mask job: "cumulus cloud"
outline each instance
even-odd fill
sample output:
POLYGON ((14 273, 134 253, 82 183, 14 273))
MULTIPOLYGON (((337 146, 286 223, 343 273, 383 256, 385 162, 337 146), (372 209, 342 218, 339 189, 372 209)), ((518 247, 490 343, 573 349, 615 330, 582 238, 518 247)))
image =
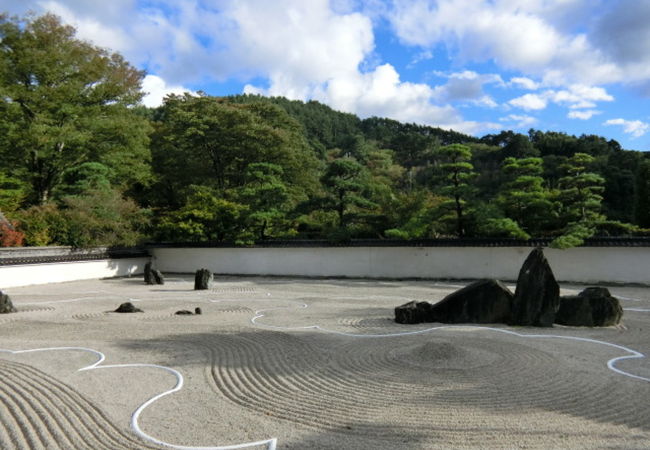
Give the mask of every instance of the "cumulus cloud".
POLYGON ((507 128, 514 129, 524 129, 529 128, 537 123, 538 121, 536 118, 528 115, 523 115, 511 114, 498 120, 507 124, 507 128))
POLYGON ((444 85, 438 86, 434 89, 434 95, 442 101, 458 101, 465 102, 480 106, 492 108, 498 106, 493 98, 484 92, 484 86, 489 84, 502 86, 506 85, 499 74, 480 74, 469 70, 453 73, 448 75, 439 72, 435 73, 439 76, 448 78, 448 82, 444 85))
POLYGON ((170 86, 160 77, 153 75, 146 75, 142 83, 142 90, 145 94, 142 100, 143 104, 148 107, 155 107, 159 106, 163 103, 163 99, 168 95, 172 94, 181 95, 185 93, 195 94, 196 93, 181 86, 170 86))
POLYGON ((596 107, 596 102, 610 102, 615 99, 602 87, 598 87, 575 84, 559 90, 546 90, 538 94, 529 93, 511 100, 508 103, 513 106, 526 110, 540 110, 545 109, 550 102, 569 107, 570 109, 591 108, 596 107))
MULTIPOLYGON (((605 51, 596 39, 591 39, 593 32, 593 9, 600 8, 610 11, 614 18, 621 16, 621 11, 634 1, 615 0, 603 1, 575 0, 548 1, 544 0, 502 0, 494 1, 458 0, 395 0, 388 18, 400 40, 405 44, 425 48, 434 48, 442 42, 453 55, 454 59, 463 63, 471 61, 493 61, 501 67, 518 71, 527 77, 541 78, 546 86, 560 86, 574 83, 594 85, 608 82, 629 81, 648 78, 649 68, 633 74, 621 65, 621 61, 605 51)), ((650 20, 643 7, 635 7, 635 11, 645 17, 645 21, 634 22, 639 32, 633 35, 638 39, 646 32, 639 29, 650 20)), ((612 30, 605 27, 601 34, 606 37, 612 30)), ((626 45, 628 37, 619 39, 622 45, 626 45)))
POLYGON ((609 126, 614 125, 622 126, 624 132, 631 135, 636 138, 643 136, 650 128, 650 124, 639 120, 627 120, 620 118, 615 119, 611 119, 604 122, 603 125, 609 126))
POLYGON ((587 120, 594 116, 595 115, 600 114, 603 112, 597 110, 593 110, 587 109, 589 110, 576 110, 570 111, 567 115, 568 118, 572 119, 587 120))
POLYGON ((525 77, 514 77, 510 79, 509 85, 528 90, 537 90, 540 86, 540 84, 529 78, 525 77))
POLYGON ((523 109, 527 111, 534 110, 541 110, 546 108, 548 103, 548 99, 546 95, 528 94, 524 95, 516 98, 509 101, 508 103, 513 106, 523 109))

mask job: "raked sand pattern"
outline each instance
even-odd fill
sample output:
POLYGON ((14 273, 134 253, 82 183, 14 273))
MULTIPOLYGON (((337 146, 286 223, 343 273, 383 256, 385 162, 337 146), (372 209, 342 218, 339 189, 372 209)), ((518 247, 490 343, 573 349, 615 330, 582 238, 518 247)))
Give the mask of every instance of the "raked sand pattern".
MULTIPOLYGON (((463 284, 426 281, 313 280, 275 278, 217 278, 213 290, 195 292, 190 276, 170 275, 163 286, 146 286, 139 278, 88 281, 6 289, 20 313, 0 317, 0 449, 80 448, 345 449, 529 448, 650 448, 650 352, 650 288, 610 286, 612 293, 622 298, 625 314, 622 326, 602 329, 555 327, 551 329, 397 324, 391 320, 393 307, 410 300, 436 301, 463 284), (123 315, 110 312, 124 301, 131 301, 145 312, 123 315), (175 310, 201 308, 203 315, 177 316, 175 310)), ((578 286, 563 286, 566 293, 582 289, 578 286)))

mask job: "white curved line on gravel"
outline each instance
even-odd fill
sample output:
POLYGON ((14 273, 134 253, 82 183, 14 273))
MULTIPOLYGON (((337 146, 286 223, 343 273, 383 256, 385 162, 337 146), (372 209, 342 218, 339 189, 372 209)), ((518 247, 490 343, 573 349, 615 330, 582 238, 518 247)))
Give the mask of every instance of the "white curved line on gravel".
POLYGON ((276 438, 240 444, 221 446, 183 446, 171 444, 158 439, 146 433, 140 428, 138 420, 144 409, 163 397, 181 390, 184 382, 184 378, 180 372, 169 367, 154 364, 138 363, 106 365, 99 365, 106 359, 104 354, 96 350, 83 347, 51 347, 49 348, 43 348, 19 350, 0 349, 0 353, 20 354, 37 352, 54 351, 83 351, 92 353, 96 355, 98 359, 92 364, 78 369, 78 371, 86 371, 98 369, 125 368, 133 367, 144 368, 142 367, 154 368, 163 370, 175 376, 177 381, 175 386, 171 389, 154 396, 138 407, 131 417, 131 425, 135 433, 144 439, 159 445, 180 450, 234 450, 257 446, 266 445, 268 450, 275 450, 277 443, 276 438))
MULTIPOLYGON (((629 355, 621 356, 610 359, 607 363, 607 367, 611 370, 619 374, 632 378, 648 382, 650 382, 650 378, 637 375, 624 371, 615 367, 616 362, 629 359, 645 358, 645 355, 635 350, 620 345, 594 339, 577 337, 573 336, 524 334, 509 330, 499 328, 487 327, 472 325, 448 325, 433 327, 425 329, 405 332, 382 334, 361 334, 349 333, 323 328, 318 325, 313 325, 294 327, 284 327, 259 323, 258 320, 266 316, 265 312, 291 308, 289 307, 278 307, 254 311, 255 316, 251 320, 251 324, 261 327, 273 329, 290 331, 301 330, 317 330, 327 333, 350 337, 363 338, 384 338, 404 336, 422 334, 440 330, 459 329, 486 330, 508 334, 523 338, 533 338, 564 339, 601 345, 611 347, 629 353, 629 355)), ((304 308, 308 308, 307 304, 301 303, 297 307, 304 308)))

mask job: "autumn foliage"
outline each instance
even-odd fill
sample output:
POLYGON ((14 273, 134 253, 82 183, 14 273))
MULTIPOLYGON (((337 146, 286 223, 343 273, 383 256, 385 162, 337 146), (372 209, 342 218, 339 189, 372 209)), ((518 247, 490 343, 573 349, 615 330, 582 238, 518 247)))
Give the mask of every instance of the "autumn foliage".
POLYGON ((23 245, 24 238, 24 234, 21 232, 16 230, 15 227, 16 223, 11 226, 7 223, 0 222, 0 247, 19 247, 23 245))

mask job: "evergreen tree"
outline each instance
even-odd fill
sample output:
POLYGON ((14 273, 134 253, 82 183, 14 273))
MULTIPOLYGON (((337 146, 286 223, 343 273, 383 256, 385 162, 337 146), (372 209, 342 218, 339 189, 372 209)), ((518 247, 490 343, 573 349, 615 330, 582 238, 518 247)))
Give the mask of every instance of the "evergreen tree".
POLYGON ((452 210, 455 215, 455 232, 458 237, 464 237, 466 234, 466 207, 467 199, 472 195, 473 187, 468 183, 475 175, 474 168, 470 161, 472 156, 471 149, 467 146, 459 144, 453 144, 439 148, 437 155, 442 161, 439 167, 443 184, 441 191, 442 194, 452 199, 442 205, 442 209, 452 210))
POLYGON ((568 159, 563 168, 566 175, 559 180, 559 199, 561 203, 560 217, 565 225, 562 235, 553 241, 552 246, 563 248, 579 245, 587 238, 592 236, 596 232, 596 228, 599 223, 604 221, 605 217, 601 213, 601 207, 604 179, 599 175, 589 171, 589 165, 594 161, 594 157, 584 153, 577 153, 568 159))
POLYGON ((514 220, 519 227, 529 235, 538 235, 549 222, 550 217, 554 212, 553 204, 550 198, 550 192, 544 188, 542 174, 543 170, 541 158, 526 158, 518 159, 510 157, 505 159, 502 166, 504 172, 508 179, 498 197, 497 202, 508 218, 514 220))

